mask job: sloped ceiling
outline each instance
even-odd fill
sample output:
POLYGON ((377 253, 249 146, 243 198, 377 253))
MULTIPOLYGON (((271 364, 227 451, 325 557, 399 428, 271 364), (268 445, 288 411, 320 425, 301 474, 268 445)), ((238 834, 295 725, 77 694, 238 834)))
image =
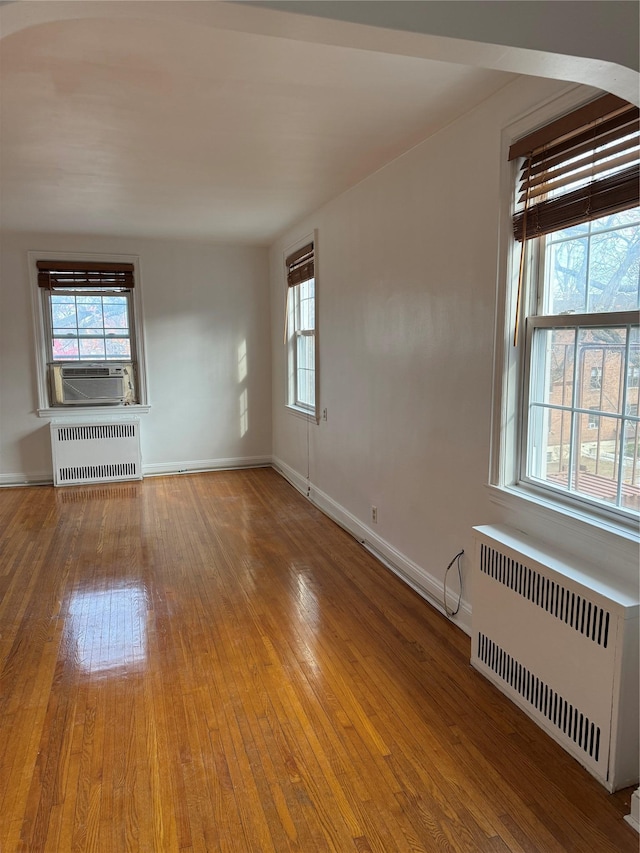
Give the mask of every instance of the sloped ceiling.
POLYGON ((292 223, 475 106, 515 78, 513 73, 354 45, 298 36, 287 20, 301 17, 264 9, 213 2, 59 2, 6 4, 2 9, 0 116, 0 212, 4 230, 203 239, 266 244, 292 223))

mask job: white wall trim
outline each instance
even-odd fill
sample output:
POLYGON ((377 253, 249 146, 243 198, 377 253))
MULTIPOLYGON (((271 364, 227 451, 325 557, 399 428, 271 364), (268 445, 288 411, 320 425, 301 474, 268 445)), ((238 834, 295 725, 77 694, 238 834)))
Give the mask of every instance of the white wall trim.
POLYGON ((271 456, 255 456, 251 457, 238 457, 202 460, 195 460, 184 462, 172 462, 142 465, 143 477, 168 475, 188 473, 196 473, 212 471, 258 467, 269 467, 271 463, 271 456))
POLYGON ((23 487, 41 485, 52 485, 53 481, 53 476, 51 472, 44 472, 27 474, 22 472, 0 475, 0 488, 8 488, 23 487))
POLYGON ((526 516, 529 523, 533 520, 549 531, 549 537, 558 544, 571 543, 570 551, 584 559, 592 559, 597 549, 605 548, 613 563, 637 569, 639 538, 638 531, 614 525, 604 518, 597 524, 591 516, 583 516, 571 507, 564 507, 560 504, 548 501, 536 494, 528 494, 525 488, 520 489, 494 486, 490 484, 486 487, 491 502, 516 516, 526 516))
MULTIPOLYGON (((253 457, 239 457, 154 464, 142 466, 143 477, 170 475, 176 475, 186 473, 203 473, 211 471, 225 470, 271 466, 271 456, 255 456, 253 457)), ((14 487, 40 485, 50 485, 54 482, 52 472, 29 474, 19 472, 10 474, 0 475, 0 487, 14 487)))
MULTIPOLYGON (((274 457, 272 464, 275 470, 325 514, 359 541, 367 550, 443 615, 446 615, 443 603, 444 583, 404 555, 378 535, 325 493, 311 484, 302 476, 279 458, 274 457)), ((471 636, 471 610, 470 603, 462 599, 458 615, 449 619, 466 633, 471 636)), ((457 601, 457 594, 448 593, 448 603, 450 610, 456 609, 457 601)))
POLYGON ((43 409, 38 409, 36 413, 39 418, 61 419, 65 418, 72 422, 81 418, 89 417, 99 419, 103 421, 111 416, 120 419, 123 417, 144 414, 148 414, 152 408, 148 405, 133 404, 125 406, 120 405, 111 407, 105 406, 81 406, 51 407, 43 409))

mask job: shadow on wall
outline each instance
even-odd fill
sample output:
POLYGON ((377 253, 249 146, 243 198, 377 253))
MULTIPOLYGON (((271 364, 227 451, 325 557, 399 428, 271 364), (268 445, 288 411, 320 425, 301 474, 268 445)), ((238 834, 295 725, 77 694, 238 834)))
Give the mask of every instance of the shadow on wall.
POLYGON ((246 386, 246 382, 248 373, 247 360, 247 342, 245 338, 238 347, 238 383, 240 387, 239 404, 240 438, 244 437, 248 430, 248 394, 246 386))
POLYGON ((31 481, 53 481, 53 469, 51 451, 51 444, 49 422, 21 438, 18 442, 18 447, 20 470, 15 474, 28 476, 31 481))

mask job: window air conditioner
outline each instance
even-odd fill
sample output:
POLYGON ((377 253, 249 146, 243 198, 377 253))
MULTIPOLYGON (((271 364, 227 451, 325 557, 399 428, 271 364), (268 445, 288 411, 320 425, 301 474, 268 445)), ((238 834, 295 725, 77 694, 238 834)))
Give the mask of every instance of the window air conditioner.
POLYGON ((122 404, 125 399, 125 380, 126 368, 122 365, 104 365, 92 364, 88 365, 61 366, 52 370, 52 380, 54 403, 58 405, 89 405, 122 404))

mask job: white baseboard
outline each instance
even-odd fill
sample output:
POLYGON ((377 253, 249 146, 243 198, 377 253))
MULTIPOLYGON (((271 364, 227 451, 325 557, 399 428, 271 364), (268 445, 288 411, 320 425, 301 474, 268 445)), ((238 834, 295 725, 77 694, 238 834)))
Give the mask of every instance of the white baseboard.
POLYGON ((0 487, 15 487, 41 485, 52 485, 53 481, 53 475, 51 471, 47 472, 31 474, 19 473, 0 475, 0 487))
POLYGON ((145 465, 143 462, 142 469, 143 477, 190 473, 195 473, 246 468, 267 467, 271 465, 271 456, 257 456, 253 457, 241 457, 201 460, 195 460, 187 462, 173 462, 145 465))
MULTIPOLYGON (((174 462, 146 465, 142 464, 142 473, 144 477, 224 470, 258 467, 271 467, 271 456, 256 456, 254 457, 240 457, 204 460, 198 460, 186 462, 174 462)), ((0 487, 12 487, 49 484, 53 484, 53 476, 51 472, 31 474, 19 473, 0 475, 0 487)))
MULTIPOLYGON (((277 457, 273 457, 273 468, 324 513, 354 537, 382 563, 397 575, 442 614, 447 615, 443 603, 444 583, 401 553, 329 496, 311 484, 301 475, 277 457)), ((456 617, 449 617, 451 621, 471 636, 471 609, 469 603, 463 599, 456 617)), ((450 610, 454 610, 457 604, 457 596, 449 593, 447 604, 450 610)))

